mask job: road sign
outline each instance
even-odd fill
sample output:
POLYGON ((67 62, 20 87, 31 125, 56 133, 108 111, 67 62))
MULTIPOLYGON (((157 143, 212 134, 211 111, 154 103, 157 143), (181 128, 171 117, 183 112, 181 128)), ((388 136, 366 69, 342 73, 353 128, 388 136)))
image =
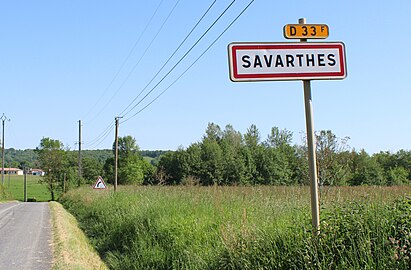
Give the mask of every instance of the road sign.
POLYGON ((94 184, 93 189, 106 189, 106 185, 103 180, 101 176, 100 175, 97 179, 96 183, 94 184))
POLYGON ((288 24, 283 27, 284 33, 284 37, 288 39, 324 39, 328 37, 329 35, 329 29, 327 25, 323 24, 288 24))
POLYGON ((230 79, 235 82, 248 81, 298 80, 338 79, 344 79, 346 75, 345 48, 344 44, 340 42, 328 43, 329 42, 319 43, 251 43, 243 42, 241 43, 232 43, 228 45, 230 70, 230 79))

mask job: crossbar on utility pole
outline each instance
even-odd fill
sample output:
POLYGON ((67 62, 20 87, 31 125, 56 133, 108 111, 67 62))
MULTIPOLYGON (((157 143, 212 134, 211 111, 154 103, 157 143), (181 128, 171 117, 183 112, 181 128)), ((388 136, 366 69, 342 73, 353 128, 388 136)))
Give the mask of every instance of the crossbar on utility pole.
MULTIPOLYGON (((313 111, 311 89, 311 85, 310 80, 303 80, 306 119, 307 139, 308 153, 310 182, 311 200, 312 219, 313 233, 314 235, 318 235, 320 231, 320 218, 319 207, 318 184, 317 175, 316 156, 315 137, 313 115, 313 111)), ((299 24, 306 24, 306 19, 301 17, 299 20, 299 24)), ((307 42, 307 39, 301 39, 300 42, 307 42)))

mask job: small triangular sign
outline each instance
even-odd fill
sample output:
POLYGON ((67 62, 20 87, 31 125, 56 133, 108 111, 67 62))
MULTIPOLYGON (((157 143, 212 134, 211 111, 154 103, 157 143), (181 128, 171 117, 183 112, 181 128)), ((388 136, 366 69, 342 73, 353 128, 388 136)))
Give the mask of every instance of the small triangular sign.
POLYGON ((100 175, 97 179, 96 183, 94 184, 93 189, 106 189, 106 185, 103 180, 101 176, 100 175))

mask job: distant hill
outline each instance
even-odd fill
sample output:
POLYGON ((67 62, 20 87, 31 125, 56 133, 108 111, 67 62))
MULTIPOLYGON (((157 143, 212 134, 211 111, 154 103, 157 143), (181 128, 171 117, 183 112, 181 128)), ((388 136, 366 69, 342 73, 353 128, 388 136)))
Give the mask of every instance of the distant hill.
MULTIPOLYGON (((37 156, 34 149, 28 149, 22 150, 12 148, 8 149, 5 149, 5 167, 10 167, 21 168, 25 166, 33 168, 39 167, 37 156)), ((112 149, 101 149, 97 150, 82 150, 82 156, 95 159, 100 163, 104 163, 106 159, 110 158, 114 156, 112 149)), ((140 152, 143 157, 147 157, 155 165, 160 156, 171 151, 169 150, 142 150, 140 152)), ((71 149, 71 152, 78 152, 76 151, 71 149)), ((0 159, 1 161, 1 154, 0 159)))

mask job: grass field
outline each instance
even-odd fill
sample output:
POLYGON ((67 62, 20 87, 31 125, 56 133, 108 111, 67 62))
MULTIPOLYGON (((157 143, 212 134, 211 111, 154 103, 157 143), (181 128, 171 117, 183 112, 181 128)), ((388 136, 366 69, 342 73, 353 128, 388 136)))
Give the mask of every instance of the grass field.
POLYGON ((411 200, 405 195, 411 193, 411 187, 349 187, 321 189, 321 236, 313 237, 310 218, 310 193, 308 187, 120 187, 116 195, 109 191, 97 191, 87 187, 71 191, 62 198, 63 205, 77 217, 81 226, 110 269, 410 269, 411 235, 411 200))
MULTIPOLYGON (((40 176, 27 175, 27 199, 34 199, 37 201, 47 201, 51 200, 50 192, 48 190, 46 185, 39 183, 40 176)), ((11 176, 5 175, 4 181, 4 185, 5 191, 7 195, 7 199, 12 200, 16 200, 23 201, 24 197, 24 176, 10 175, 11 176)))

